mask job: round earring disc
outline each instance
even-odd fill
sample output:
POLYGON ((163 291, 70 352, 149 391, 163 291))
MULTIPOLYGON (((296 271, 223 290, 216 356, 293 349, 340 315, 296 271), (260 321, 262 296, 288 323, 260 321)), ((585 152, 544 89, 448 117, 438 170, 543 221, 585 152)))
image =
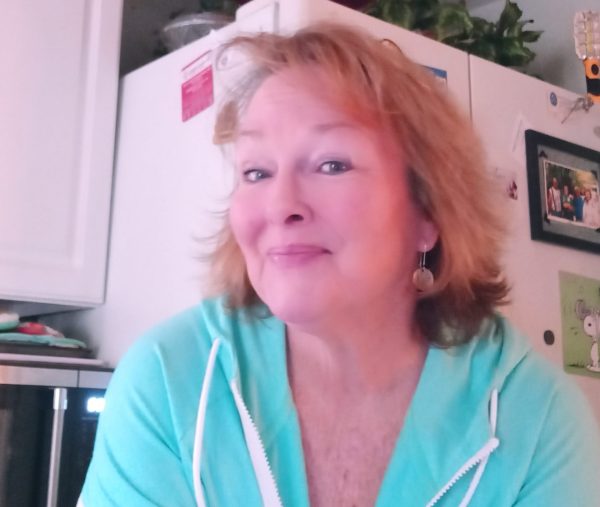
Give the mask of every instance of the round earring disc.
POLYGON ((413 283, 418 291, 424 291, 431 287, 434 282, 434 278, 432 272, 428 269, 423 267, 416 270, 413 274, 413 283))

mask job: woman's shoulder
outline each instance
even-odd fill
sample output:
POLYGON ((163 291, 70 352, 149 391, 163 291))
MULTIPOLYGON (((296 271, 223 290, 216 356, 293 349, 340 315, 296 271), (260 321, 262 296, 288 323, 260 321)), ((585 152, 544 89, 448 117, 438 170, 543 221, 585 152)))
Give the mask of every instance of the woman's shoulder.
POLYGON ((538 427, 539 431, 562 432, 569 428, 573 431, 588 433, 598 433, 598 425, 592 412, 588 401, 574 379, 534 348, 529 339, 503 317, 497 315, 488 328, 488 333, 483 335, 473 347, 475 354, 482 353, 495 367, 491 384, 499 390, 502 404, 508 413, 519 414, 518 421, 514 420, 515 424, 519 421, 531 429, 538 427))
MULTIPOLYGON (((120 504, 141 505, 151 496, 157 505, 186 504, 190 503, 191 467, 181 467, 191 462, 199 397, 210 350, 214 341, 231 328, 238 317, 235 312, 228 312, 222 299, 206 300, 163 321, 139 337, 118 364, 107 391, 105 409, 100 419, 94 454, 84 493, 87 498, 102 498, 109 494, 118 499, 120 504), (147 460, 162 464, 148 469, 139 465, 147 460), (162 485, 170 484, 171 491, 162 485)), ((229 388, 223 375, 216 375, 211 394, 213 400, 229 388)))
POLYGON ((170 357, 174 360, 182 359, 185 363, 191 356, 202 356, 208 353, 215 336, 215 329, 227 319, 225 307, 221 299, 207 299, 156 324, 138 337, 119 362, 116 370, 144 365, 145 370, 150 366, 163 362, 166 357, 170 357))
POLYGON ((264 312, 260 313, 244 309, 230 308, 224 296, 205 300, 159 323, 139 337, 130 348, 118 364, 115 375, 149 379, 149 382, 165 382, 180 379, 183 374, 178 372, 194 372, 201 377, 215 340, 219 339, 222 351, 219 355, 220 362, 228 371, 229 377, 237 367, 238 354, 257 354, 264 341, 255 338, 264 337, 280 332, 278 322, 264 312))
POLYGON ((457 377, 464 378, 462 387, 469 392, 481 395, 495 388, 500 394, 500 399, 505 408, 510 408, 511 413, 524 412, 520 419, 528 419, 530 413, 532 420, 541 421, 539 413, 547 413, 557 424, 561 424, 561 418, 566 417, 569 412, 583 415, 585 419, 589 419, 591 412, 588 402, 574 380, 555 364, 545 357, 532 345, 529 338, 521 332, 504 317, 497 314, 484 323, 480 331, 471 341, 463 345, 443 350, 440 360, 449 366, 457 377))
POLYGON ((182 311, 158 323, 138 337, 128 352, 128 354, 159 352, 178 350, 203 349, 209 348, 217 337, 218 338, 230 340, 233 334, 247 333, 256 323, 249 311, 242 309, 229 308, 225 297, 217 297, 203 300, 197 304, 182 311))
POLYGON ((470 376, 491 389, 498 389, 497 422, 497 433, 500 443, 496 458, 490 461, 490 470, 496 479, 509 473, 513 480, 506 483, 512 486, 519 485, 518 498, 528 505, 591 505, 589 499, 600 491, 591 478, 600 465, 600 441, 597 422, 584 395, 575 381, 534 347, 528 338, 502 316, 496 315, 479 335, 464 347, 463 356, 469 360, 461 364, 470 364, 470 376), (565 498, 573 499, 573 503, 564 503, 565 498))
POLYGON ((537 390, 540 394, 542 390, 546 396, 561 396, 565 393, 580 392, 572 378, 535 348, 531 344, 530 338, 513 325, 503 316, 496 314, 483 327, 479 335, 473 341, 471 345, 471 353, 473 357, 482 356, 484 362, 490 366, 494 365, 495 377, 494 382, 499 389, 515 384, 527 386, 529 390, 537 390))
POLYGON ((526 479, 518 498, 530 505, 565 505, 564 499, 569 498, 570 505, 593 505, 589 502, 600 493, 600 487, 594 476, 600 464, 600 434, 598 424, 587 399, 573 377, 569 375, 534 348, 528 345, 528 339, 504 321, 504 346, 509 348, 519 346, 514 343, 523 341, 527 344, 525 353, 505 377, 503 388, 500 392, 499 413, 503 415, 497 426, 511 452, 530 456, 526 479))
POLYGON ((108 387, 107 402, 123 411, 135 412, 131 417, 150 411, 156 414, 169 414, 175 424, 175 433, 182 434, 192 428, 196 417, 195 413, 211 350, 216 340, 221 341, 217 358, 219 365, 218 371, 225 375, 216 375, 211 390, 213 400, 229 391, 229 382, 237 372, 238 366, 237 356, 240 342, 253 342, 249 338, 262 330, 261 320, 252 318, 247 311, 229 309, 223 297, 206 300, 171 317, 153 327, 137 339, 119 362, 108 387))

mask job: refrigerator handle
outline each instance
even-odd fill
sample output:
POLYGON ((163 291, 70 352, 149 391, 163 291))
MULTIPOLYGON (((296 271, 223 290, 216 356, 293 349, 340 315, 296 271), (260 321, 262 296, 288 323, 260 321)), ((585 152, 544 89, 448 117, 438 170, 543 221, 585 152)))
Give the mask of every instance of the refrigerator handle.
POLYGON ((52 433, 51 447, 49 469, 49 475, 47 495, 47 507, 56 507, 58 491, 61 453, 64 418, 64 414, 67 407, 67 388, 54 388, 53 410, 54 410, 52 433))

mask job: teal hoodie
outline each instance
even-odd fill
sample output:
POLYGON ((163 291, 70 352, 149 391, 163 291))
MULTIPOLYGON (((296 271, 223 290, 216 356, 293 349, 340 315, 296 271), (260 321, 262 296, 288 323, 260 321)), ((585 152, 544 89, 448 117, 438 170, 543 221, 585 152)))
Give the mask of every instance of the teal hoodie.
MULTIPOLYGON (((276 318, 252 319, 244 311, 225 311, 220 300, 208 300, 156 327, 137 342, 120 362, 107 392, 106 407, 100 419, 93 457, 80 499, 81 507, 125 506, 308 506, 308 494, 298 418, 288 383, 284 324, 276 318)), ((376 506, 590 506, 600 505, 600 441, 598 427, 575 384, 531 350, 526 341, 499 316, 489 321, 484 332, 467 344, 446 349, 431 347, 379 492, 376 506)))

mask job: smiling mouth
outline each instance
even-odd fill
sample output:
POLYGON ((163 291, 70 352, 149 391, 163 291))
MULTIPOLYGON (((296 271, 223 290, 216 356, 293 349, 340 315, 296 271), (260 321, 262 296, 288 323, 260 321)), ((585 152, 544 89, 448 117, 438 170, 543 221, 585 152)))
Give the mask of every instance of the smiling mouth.
POLYGON ((286 267, 293 267, 306 264, 316 260, 324 255, 331 254, 330 251, 322 247, 315 245, 297 244, 283 246, 270 248, 267 252, 268 258, 273 262, 278 265, 286 267))

